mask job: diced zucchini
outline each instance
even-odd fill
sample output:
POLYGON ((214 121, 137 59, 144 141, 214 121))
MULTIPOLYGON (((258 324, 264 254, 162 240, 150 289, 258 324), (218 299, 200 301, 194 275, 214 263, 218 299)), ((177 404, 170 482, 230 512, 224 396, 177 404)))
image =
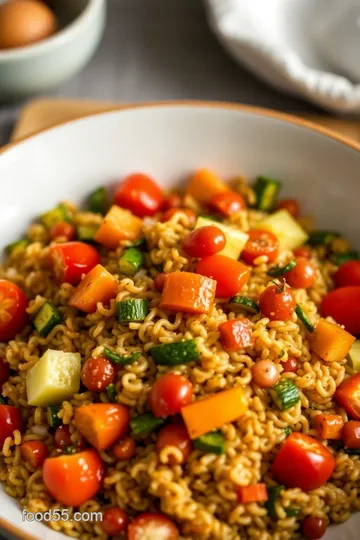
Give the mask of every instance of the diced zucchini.
POLYGON ((201 217, 201 218, 217 222, 218 223, 223 221, 221 217, 216 215, 211 215, 201 214, 200 213, 199 218, 201 217))
POLYGON ((277 516, 275 506, 275 504, 282 490, 285 489, 285 486, 281 485, 271 487, 267 487, 268 496, 268 500, 266 501, 265 506, 268 512, 268 515, 272 518, 276 518, 277 516))
POLYGON ((293 250, 305 243, 308 238, 307 234, 290 214, 287 210, 283 209, 274 213, 266 218, 257 225, 257 229, 264 229, 273 233, 279 241, 280 247, 283 250, 293 250))
POLYGON ((0 395, 0 405, 2 405, 6 404, 6 401, 4 397, 0 395))
POLYGON ((42 337, 46 337, 57 324, 61 323, 62 319, 57 309, 48 301, 46 301, 37 313, 33 322, 35 328, 42 337))
POLYGON ((149 312, 149 304, 148 300, 144 299, 127 299, 117 303, 117 316, 118 322, 123 323, 127 323, 141 321, 145 319, 149 312))
POLYGON ((114 400, 117 394, 117 392, 115 384, 111 383, 113 384, 109 384, 106 388, 106 392, 108 396, 111 401, 115 401, 114 400))
POLYGON ((165 420, 162 418, 157 418, 152 415, 152 413, 145 413, 140 415, 133 418, 130 422, 130 426, 133 433, 135 435, 144 437, 148 435, 163 424, 165 420))
POLYGON ((307 331, 311 333, 314 332, 314 327, 310 321, 307 315, 303 310, 300 305, 297 304, 295 310, 296 313, 299 319, 305 327, 307 331))
POLYGON ((119 271, 124 274, 128 276, 132 276, 136 274, 142 266, 144 262, 144 256, 142 252, 138 248, 134 247, 129 247, 131 248, 125 250, 119 261, 119 271))
POLYGON ((256 196, 256 209, 264 211, 271 211, 274 207, 281 185, 279 181, 277 180, 262 176, 259 176, 256 180, 254 187, 254 191, 256 196))
POLYGON ((284 429, 285 435, 287 437, 292 433, 292 429, 288 426, 284 429))
POLYGON ((6 252, 10 255, 16 251, 17 250, 22 250, 26 248, 30 243, 29 239, 26 238, 22 238, 10 244, 5 247, 6 252))
POLYGON ((312 246, 329 246, 331 243, 335 238, 340 236, 339 233, 332 231, 316 230, 309 233, 308 244, 312 246))
POLYGON ((212 453, 220 455, 225 453, 225 440, 223 434, 219 431, 211 432, 203 435, 194 440, 194 448, 205 452, 212 453))
POLYGON ((300 399, 300 394, 295 382, 291 379, 287 379, 283 378, 274 386, 268 389, 273 402, 281 410, 285 410, 294 406, 300 399))
POLYGON ((272 277, 279 277, 283 275, 293 269, 296 265, 296 262, 297 261, 293 260, 283 267, 277 266, 272 267, 268 272, 268 275, 272 277))
POLYGON ((360 372, 360 340, 356 340, 351 347, 351 348, 348 354, 348 360, 351 367, 355 372, 360 372))
POLYGON ((58 417, 58 414, 61 408, 59 405, 51 405, 47 407, 47 417, 49 425, 54 429, 58 427, 62 424, 62 420, 58 417))
POLYGON ((47 212, 42 214, 40 217, 40 221, 48 230, 54 225, 61 222, 72 222, 72 217, 66 206, 60 203, 58 206, 47 212))
POLYGON ((237 295, 232 297, 229 301, 229 305, 233 306, 237 306, 246 311, 254 314, 260 312, 260 309, 257 303, 253 300, 243 296, 237 295))
POLYGON ((116 364, 125 365, 130 364, 134 362, 140 358, 141 354, 139 351, 128 356, 123 355, 119 355, 110 350, 106 348, 104 348, 103 355, 104 353, 104 357, 116 364))
POLYGON ((97 232, 99 229, 99 225, 79 225, 77 228, 77 236, 78 240, 87 243, 94 243, 95 241, 95 236, 97 232))
POLYGON ((352 260, 358 260, 359 256, 358 252, 354 251, 349 251, 351 252, 343 253, 333 253, 330 257, 330 261, 337 265, 338 266, 340 266, 345 263, 352 260))
POLYGON ((107 191, 105 187, 99 187, 90 194, 88 200, 89 210, 94 213, 99 213, 105 215, 109 205, 109 201, 107 191))
POLYGON ((198 217, 197 221, 195 225, 195 229, 200 227, 209 226, 215 226, 219 228, 224 234, 226 238, 226 244, 224 249, 219 253, 237 260, 247 241, 249 237, 247 234, 239 230, 219 222, 206 218, 202 217, 198 217))
POLYGON ((285 509, 285 514, 286 512, 287 517, 295 517, 299 515, 300 509, 296 507, 290 507, 285 509))
POLYGON ((351 455, 359 455, 360 457, 360 448, 356 449, 345 448, 344 451, 346 454, 351 455))
POLYGON ((46 406, 50 404, 55 404, 71 398, 80 389, 80 379, 81 363, 80 354, 48 349, 33 367, 28 370, 26 379, 27 395, 29 405, 38 406, 46 406))
POLYGON ((155 346, 150 349, 150 353, 156 364, 172 366, 179 365, 198 360, 200 356, 196 341, 193 339, 174 343, 163 344, 155 346))

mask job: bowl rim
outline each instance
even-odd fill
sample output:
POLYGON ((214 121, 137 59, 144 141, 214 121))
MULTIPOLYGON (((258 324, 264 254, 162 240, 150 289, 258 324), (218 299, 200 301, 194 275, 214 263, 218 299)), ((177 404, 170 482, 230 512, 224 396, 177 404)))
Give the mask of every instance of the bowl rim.
POLYGON ((68 41, 70 41, 90 25, 91 21, 96 17, 98 10, 106 8, 106 0, 88 0, 87 4, 83 10, 72 22, 55 34, 37 43, 21 47, 10 49, 0 50, 0 62, 4 62, 14 60, 20 60, 27 59, 61 46, 68 41))
MULTIPOLYGON (((117 112, 136 110, 144 108, 183 107, 212 109, 241 111, 251 115, 262 116, 297 126, 324 136, 360 153, 360 143, 350 139, 329 129, 290 114, 260 107, 229 102, 211 101, 181 100, 171 100, 167 101, 144 102, 133 104, 127 104, 115 106, 109 106, 110 109, 94 113, 85 114, 75 119, 67 120, 56 125, 42 130, 38 133, 27 136, 18 141, 11 142, 0 149, 0 165, 1 163, 1 156, 25 142, 45 133, 50 132, 64 126, 70 125, 81 121, 88 118, 100 116, 117 112)), ((17 526, 9 522, 4 518, 0 516, 0 528, 13 535, 20 540, 38 540, 38 539, 17 526)))

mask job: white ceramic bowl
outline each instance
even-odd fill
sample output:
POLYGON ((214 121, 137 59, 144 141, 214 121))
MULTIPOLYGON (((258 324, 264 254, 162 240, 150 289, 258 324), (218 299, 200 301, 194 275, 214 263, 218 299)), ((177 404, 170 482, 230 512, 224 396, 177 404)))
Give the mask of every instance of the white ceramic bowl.
MULTIPOLYGON (((0 216, 1 246, 18 238, 34 217, 64 198, 80 202, 95 186, 112 182, 135 170, 142 170, 154 175, 162 185, 169 187, 179 182, 197 167, 206 166, 225 176, 243 174, 250 177, 262 173, 282 179, 284 195, 298 197, 304 212, 314 214, 318 225, 341 231, 359 248, 358 222, 360 155, 360 147, 311 124, 285 115, 242 106, 199 104, 163 104, 98 114, 54 128, 5 149, 0 155, 0 216)), ((29 540, 30 536, 43 540, 59 540, 65 537, 37 523, 23 523, 17 501, 10 498, 0 489, 0 526, 18 536, 29 540)), ((326 540, 357 540, 360 523, 360 513, 340 526, 329 528, 326 540)))

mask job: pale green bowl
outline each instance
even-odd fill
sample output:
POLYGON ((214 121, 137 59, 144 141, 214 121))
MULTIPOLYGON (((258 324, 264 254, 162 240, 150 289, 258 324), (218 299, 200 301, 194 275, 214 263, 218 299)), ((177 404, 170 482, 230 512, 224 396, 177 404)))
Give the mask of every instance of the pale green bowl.
POLYGON ((0 51, 0 102, 21 99, 53 89, 79 71, 89 60, 95 51, 101 39, 105 25, 106 5, 106 0, 53 0, 49 2, 59 19, 62 28, 52 37, 33 45, 16 49, 0 51))

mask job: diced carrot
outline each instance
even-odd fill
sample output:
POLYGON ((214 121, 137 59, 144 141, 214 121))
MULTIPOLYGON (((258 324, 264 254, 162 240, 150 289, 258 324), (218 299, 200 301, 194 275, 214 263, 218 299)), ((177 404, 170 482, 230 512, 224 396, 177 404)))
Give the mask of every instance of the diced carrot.
POLYGON ((215 195, 225 191, 229 191, 229 187, 214 173, 206 169, 197 170, 192 177, 187 188, 186 193, 190 195, 199 202, 203 204, 209 204, 215 195))
POLYGON ((69 301, 69 305, 87 313, 95 313, 98 302, 107 303, 116 296, 118 283, 115 277, 111 274, 101 265, 97 265, 91 270, 79 284, 75 290, 69 301))
POLYGON ((196 401, 182 408, 181 413, 187 428, 190 438, 194 439, 217 428, 219 428, 225 424, 236 420, 246 412, 248 408, 246 397, 242 388, 238 386, 230 389, 222 391, 209 397, 196 401))
POLYGON ((113 205, 108 212, 95 236, 96 241, 110 249, 114 249, 117 248, 122 240, 126 240, 137 241, 141 236, 143 223, 141 219, 137 217, 127 210, 115 205, 113 205))
POLYGON ((355 339, 351 334, 337 325, 324 319, 320 319, 313 334, 310 338, 310 349, 324 360, 330 362, 336 362, 344 359, 347 355, 355 339))
POLYGON ((342 438, 342 432, 344 424, 343 419, 341 415, 325 414, 319 414, 315 416, 315 424, 317 432, 320 438, 324 440, 330 439, 333 440, 338 440, 342 438))
POLYGON ((266 485, 260 483, 255 485, 243 486, 239 487, 237 492, 238 496, 239 503, 246 504, 256 502, 263 502, 268 500, 268 494, 266 485))
POLYGON ((175 272, 167 274, 161 300, 160 307, 166 309, 173 311, 180 311, 190 313, 204 313, 208 314, 212 308, 215 296, 216 286, 216 281, 210 278, 202 276, 198 274, 187 272, 175 272))
POLYGON ((242 348, 251 346, 253 342, 251 324, 248 318, 242 317, 242 318, 231 320, 220 324, 218 328, 219 330, 221 343, 226 351, 236 351, 242 348))

